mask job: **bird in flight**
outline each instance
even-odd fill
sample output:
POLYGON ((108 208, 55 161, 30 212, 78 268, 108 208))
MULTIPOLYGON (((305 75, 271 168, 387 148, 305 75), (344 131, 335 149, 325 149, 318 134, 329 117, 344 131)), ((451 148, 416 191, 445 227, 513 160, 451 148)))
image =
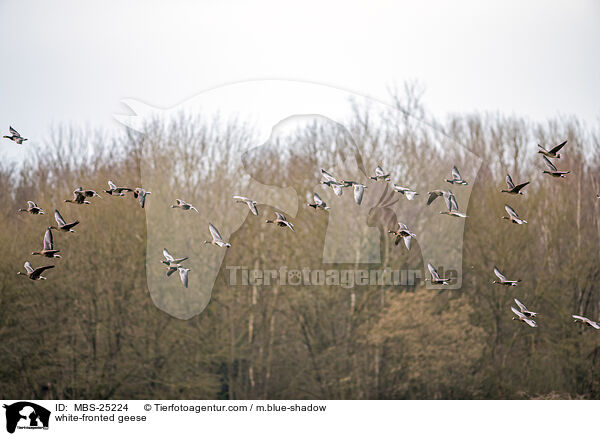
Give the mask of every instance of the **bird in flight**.
POLYGON ((466 218, 468 216, 458 210, 458 205, 454 194, 450 191, 442 193, 444 198, 448 209, 448 211, 441 211, 440 214, 444 214, 456 217, 462 218, 466 218))
POLYGON ((514 184, 512 179, 510 175, 508 174, 507 173, 506 180, 506 181, 508 189, 502 189, 501 192, 516 195, 523 195, 522 189, 530 183, 529 181, 516 185, 514 184))
POLYGON ((172 205, 169 207, 174 208, 179 208, 183 210, 193 210, 199 213, 199 212, 193 205, 186 202, 180 199, 176 199, 176 205, 172 205))
POLYGON ((228 243, 224 241, 216 227, 210 223, 209 224, 209 230, 213 239, 210 241, 204 241, 205 244, 210 244, 221 247, 231 247, 231 244, 228 243))
POLYGON ((555 165, 544 155, 542 157, 545 163, 548 168, 548 170, 544 170, 543 173, 551 175, 553 177, 561 177, 563 178, 567 176, 565 175, 570 173, 570 171, 559 171, 555 165))
POLYGON ((130 188, 126 187, 117 187, 113 182, 109 180, 108 182, 109 188, 109 190, 104 190, 104 192, 110 194, 108 195, 124 196, 126 191, 127 192, 133 192, 134 190, 130 188))
POLYGON ((463 179, 462 178, 457 167, 453 165, 452 172, 452 179, 446 179, 445 181, 451 184, 464 185, 468 185, 468 182, 463 179))
POLYGON ((574 322, 582 322, 582 323, 590 326, 596 329, 600 329, 600 324, 597 322, 593 321, 586 317, 577 315, 572 315, 573 319, 574 317, 574 322))
POLYGON ((61 258, 61 256, 57 254, 60 250, 54 249, 52 230, 48 228, 45 233, 43 241, 43 249, 39 251, 33 252, 30 254, 35 255, 39 255, 50 258, 61 258))
POLYGON ((28 206, 26 210, 22 208, 18 209, 18 212, 27 212, 34 215, 41 214, 45 214, 45 213, 35 202, 31 201, 27 201, 28 206))
POLYGON ((503 216, 500 218, 509 220, 513 223, 518 224, 525 224, 528 222, 527 221, 520 218, 513 208, 508 205, 505 205, 505 210, 507 211, 508 215, 509 216, 503 216))
POLYGON ((412 237, 416 238, 416 235, 410 231, 406 225, 398 221, 398 230, 390 230, 387 232, 396 236, 394 243, 395 245, 399 245, 400 240, 403 240, 406 247, 410 251, 411 241, 412 237))
POLYGON ((26 275, 29 279, 34 280, 46 280, 46 277, 40 276, 44 271, 56 267, 53 265, 43 266, 34 269, 28 260, 24 265, 26 273, 20 272, 22 271, 17 272, 17 275, 26 275))
POLYGON ((537 323, 532 319, 528 318, 527 316, 511 306, 511 309, 513 312, 517 317, 513 317, 512 319, 522 321, 529 325, 531 327, 537 327, 537 323))
POLYGON ((58 227, 54 226, 50 226, 49 229, 53 229, 62 231, 67 232, 75 232, 72 228, 79 224, 79 221, 75 221, 71 223, 66 223, 65 221, 58 210, 56 208, 55 213, 55 219, 57 223, 58 227))
POLYGON ((137 198, 139 202, 142 209, 146 207, 145 206, 146 196, 151 194, 152 193, 141 188, 138 187, 134 189, 133 194, 134 198, 137 198))
POLYGON ((266 223, 271 223, 275 224, 280 227, 289 227, 294 233, 295 231, 294 226, 287 219, 284 215, 278 212, 274 212, 276 213, 276 219, 274 220, 266 220, 266 223))
POLYGON ((556 146, 549 150, 546 149, 539 144, 538 145, 538 149, 539 147, 538 153, 540 153, 545 156, 552 158, 560 158, 560 154, 557 153, 566 145, 567 141, 566 139, 565 141, 556 146))
POLYGON ((498 277, 499 281, 494 280, 493 283, 495 284, 499 284, 507 286, 515 286, 522 280, 509 280, 500 272, 498 268, 494 266, 494 272, 497 277, 498 277))
POLYGON ((385 173, 381 166, 377 166, 375 170, 375 176, 373 176, 369 177, 373 180, 378 181, 389 181, 390 179, 390 175, 389 173, 385 173))
POLYGON ((538 312, 533 312, 527 309, 525 305, 518 300, 519 299, 514 298, 514 300, 517 305, 522 313, 526 316, 530 318, 536 317, 537 313, 538 312))
MULTIPOLYGON (((451 278, 440 278, 440 277, 437 271, 434 266, 430 263, 428 263, 428 268, 430 272, 431 276, 431 280, 430 280, 432 284, 438 284, 447 285, 451 278)), ((424 279, 427 280, 429 279, 424 279)))
POLYGON ((17 143, 18 144, 22 144, 23 142, 28 140, 27 138, 23 138, 15 129, 10 126, 9 125, 10 136, 4 135, 3 138, 6 138, 11 140, 17 143))
POLYGON ((258 215, 258 211, 256 207, 257 202, 246 197, 236 195, 232 198, 235 199, 237 203, 244 203, 248 206, 253 215, 258 215))
POLYGON ((321 198, 317 193, 313 193, 313 203, 310 203, 307 205, 315 209, 329 210, 330 208, 321 198))
POLYGON ((334 192, 337 196, 341 196, 343 193, 342 187, 343 188, 345 184, 339 181, 324 169, 321 169, 321 173, 323 177, 325 180, 320 183, 328 186, 332 188, 334 192))
POLYGON ((394 190, 405 196, 408 200, 412 200, 414 199, 416 195, 420 195, 417 192, 409 188, 404 187, 394 184, 394 190))

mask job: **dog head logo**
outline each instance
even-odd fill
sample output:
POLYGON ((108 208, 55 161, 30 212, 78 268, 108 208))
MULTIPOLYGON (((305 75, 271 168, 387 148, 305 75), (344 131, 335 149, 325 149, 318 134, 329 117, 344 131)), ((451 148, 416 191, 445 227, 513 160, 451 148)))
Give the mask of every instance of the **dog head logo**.
POLYGON ((6 428, 9 433, 14 433, 16 429, 48 429, 49 425, 49 420, 51 412, 43 407, 31 402, 22 401, 8 405, 4 405, 6 418, 6 428))
MULTIPOLYGON (((302 82, 268 80, 238 83, 214 89, 165 111, 132 99, 123 101, 135 114, 116 116, 117 120, 140 134, 131 134, 140 145, 142 186, 152 192, 152 201, 146 203, 147 238, 147 282, 152 299, 159 308, 176 317, 186 320, 202 312, 209 302, 214 284, 228 265, 250 265, 265 258, 247 243, 251 238, 260 242, 263 251, 284 250, 273 255, 272 267, 299 270, 308 266, 299 261, 299 252, 315 266, 365 265, 373 267, 435 266, 440 277, 453 276, 446 289, 461 288, 463 216, 482 160, 425 122, 408 118, 397 107, 330 87, 302 82), (179 265, 174 261, 169 274, 185 276, 185 288, 178 279, 167 278, 162 264, 167 254, 176 260, 188 257, 179 265), (350 119, 348 108, 362 107, 375 117, 369 123, 350 119), (228 110, 236 110, 228 117, 258 125, 253 137, 240 124, 224 122, 228 110), (188 123, 206 120, 217 112, 224 118, 205 122, 190 136, 188 123), (451 171, 454 164, 459 164, 464 184, 457 184, 451 171), (386 128, 395 118, 404 120, 402 127, 386 128), (315 193, 326 206, 312 208, 315 193), (265 220, 286 227, 283 231, 266 224, 265 220), (399 230, 401 222, 408 230, 409 239, 399 230)), ((440 288, 439 284, 427 282, 429 288, 440 288)))

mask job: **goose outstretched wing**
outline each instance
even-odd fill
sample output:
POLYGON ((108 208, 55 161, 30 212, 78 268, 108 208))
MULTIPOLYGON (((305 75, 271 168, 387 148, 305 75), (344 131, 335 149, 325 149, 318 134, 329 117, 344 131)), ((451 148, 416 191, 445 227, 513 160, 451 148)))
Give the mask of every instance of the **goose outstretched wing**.
POLYGON ((438 190, 439 191, 432 191, 428 193, 429 195, 427 202, 427 206, 429 206, 434 200, 443 195, 443 192, 438 190))
POLYGON ((335 183, 334 185, 332 182, 331 186, 334 192, 337 196, 341 196, 343 194, 342 185, 335 183))
POLYGON ((509 215, 511 217, 518 220, 520 219, 518 215, 514 210, 513 208, 508 205, 505 205, 505 209, 506 211, 509 215))
POLYGON ((455 166, 453 166, 452 171, 452 175, 454 180, 462 180, 461 176, 457 167, 455 166))
POLYGON ((40 277, 41 274, 46 270, 51 269, 55 267, 55 265, 49 265, 45 266, 39 267, 34 270, 31 273, 31 277, 35 279, 40 277))
POLYGON ((557 169, 551 161, 544 155, 542 155, 542 157, 544 161, 548 168, 552 171, 558 171, 557 169))
POLYGON ((323 169, 321 169, 322 176, 329 182, 336 182, 337 184, 337 179, 336 179, 329 173, 323 169))
POLYGON ((63 218, 58 210, 56 208, 55 213, 55 219, 58 225, 61 226, 65 226, 66 224, 65 220, 63 218))
POLYGON ((537 327, 537 323, 533 320, 529 318, 523 318, 523 321, 527 323, 529 326, 533 327, 537 327))
POLYGON ((513 307, 511 305, 511 309, 520 319, 524 319, 526 318, 525 315, 513 307))
POLYGON ((436 280, 440 280, 439 274, 438 273, 431 263, 428 263, 428 268, 430 272, 430 273, 436 280))
POLYGON ((313 198, 314 202, 317 206, 321 206, 323 205, 323 201, 319 195, 317 194, 319 193, 314 193, 313 198))
POLYGON ((180 276, 181 281, 185 288, 189 287, 188 286, 188 277, 189 269, 185 268, 178 268, 180 276))
POLYGON ((167 261, 171 262, 174 261, 174 257, 170 254, 166 248, 164 248, 163 251, 163 255, 167 261))
POLYGON ((361 203, 363 198, 364 192, 364 187, 363 185, 355 184, 354 187, 354 197, 355 201, 359 206, 361 203))
POLYGON ((447 207, 450 212, 454 211, 458 211, 458 205, 456 199, 454 195, 451 191, 448 191, 443 194, 447 207))
POLYGON ((494 266, 494 272, 497 277, 502 281, 506 281, 507 280, 505 276, 500 272, 498 268, 494 266))
POLYGON ((566 139, 565 141, 556 146, 550 150, 551 153, 556 154, 560 149, 566 145, 567 141, 566 139))
POLYGON ((210 223, 209 224, 209 229, 214 241, 219 241, 223 242, 223 240, 219 232, 216 228, 215 226, 210 223))
POLYGON ((506 177, 506 182, 509 190, 513 190, 515 187, 515 186, 510 175, 508 173, 506 177))
POLYGON ((514 298, 514 300, 517 305, 522 312, 526 312, 527 310, 527 308, 516 298, 514 298))
POLYGON ((43 247, 44 245, 44 250, 53 250, 53 236, 51 230, 52 229, 47 229, 45 233, 43 247))

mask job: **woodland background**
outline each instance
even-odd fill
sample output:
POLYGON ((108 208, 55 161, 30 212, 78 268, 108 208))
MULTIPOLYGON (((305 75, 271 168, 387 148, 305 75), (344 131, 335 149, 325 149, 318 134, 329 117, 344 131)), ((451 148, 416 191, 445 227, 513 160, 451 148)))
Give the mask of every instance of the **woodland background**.
MULTIPOLYGON (((453 162, 464 172, 460 152, 445 150, 445 138, 455 138, 465 149, 483 159, 468 203, 460 203, 468 215, 463 239, 463 289, 441 292, 414 287, 336 287, 228 286, 226 264, 268 269, 285 264, 318 265, 309 247, 322 246, 319 229, 328 224, 324 213, 306 232, 301 224, 316 214, 305 206, 293 217, 298 233, 270 231, 258 238, 250 228, 234 235, 206 311, 189 320, 179 320, 158 309, 148 294, 147 281, 145 211, 131 198, 96 198, 90 207, 62 203, 78 185, 102 191, 109 179, 130 187, 141 186, 141 165, 147 165, 169 174, 159 187, 143 185, 150 191, 185 185, 185 197, 197 205, 221 201, 232 207, 230 198, 219 199, 222 186, 231 179, 244 186, 229 163, 232 155, 255 148, 253 129, 243 123, 182 116, 172 124, 150 123, 144 135, 131 131, 118 135, 61 126, 43 146, 25 143, 31 154, 20 166, 0 165, 0 241, 4 255, 0 267, 0 382, 3 398, 60 399, 435 399, 600 398, 600 332, 572 323, 571 313, 600 319, 599 263, 600 211, 600 131, 567 116, 538 123, 524 118, 493 113, 459 114, 436 121, 421 105, 418 93, 408 92, 396 99, 397 110, 373 115, 368 108, 356 107, 347 127, 369 173, 380 163, 398 184, 417 188, 421 195, 414 201, 424 203, 427 190, 449 187, 420 179, 426 172, 439 179, 439 164, 448 175, 453 162), (75 234, 54 233, 63 258, 55 261, 29 255, 38 249, 56 206, 66 219, 80 219, 75 234), (536 144, 551 145, 569 139, 556 166, 572 170, 565 180, 544 175, 536 144), (537 330, 511 320, 510 304, 515 296, 539 313, 537 330), (27 259, 35 265, 57 263, 46 281, 32 282, 16 275, 27 259), (509 171, 516 183, 531 180, 523 197, 513 198, 499 192, 509 171), (524 279, 516 289, 492 285, 492 266, 497 265, 510 276, 524 279), (508 200, 530 224, 518 227, 499 219, 508 200), (43 217, 15 213, 28 200, 36 201, 49 214, 43 217), (233 247, 245 247, 243 260, 233 247)), ((287 153, 261 153, 260 167, 288 175, 302 202, 313 191, 320 164, 349 146, 335 128, 317 123, 289 134, 287 153)), ((417 238, 411 250, 383 256, 393 268, 425 269, 417 238)), ((383 251, 400 250, 387 242, 383 251)), ((260 214, 273 214, 266 205, 260 214)))

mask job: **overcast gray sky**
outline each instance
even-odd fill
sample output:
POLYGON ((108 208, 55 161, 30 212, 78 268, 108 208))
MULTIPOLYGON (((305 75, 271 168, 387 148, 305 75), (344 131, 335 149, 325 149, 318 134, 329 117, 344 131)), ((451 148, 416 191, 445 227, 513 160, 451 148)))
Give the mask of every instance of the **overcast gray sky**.
MULTIPOLYGON (((113 114, 126 112, 119 100, 132 97, 159 107, 170 107, 211 88, 228 83, 252 79, 291 79, 312 81, 385 100, 388 86, 416 79, 426 87, 424 103, 435 114, 491 109, 540 119, 561 114, 574 114, 591 123, 600 117, 600 3, 596 0, 564 1, 408 1, 404 2, 370 1, 360 6, 338 2, 304 1, 293 7, 276 1, 245 2, 237 1, 69 1, 1 0, 0 14, 3 18, 0 28, 0 131, 4 132, 10 123, 24 135, 38 141, 47 137, 50 126, 58 122, 117 127, 113 114)), ((2 155, 6 157, 13 144, 7 140, 1 142, 2 155)))

